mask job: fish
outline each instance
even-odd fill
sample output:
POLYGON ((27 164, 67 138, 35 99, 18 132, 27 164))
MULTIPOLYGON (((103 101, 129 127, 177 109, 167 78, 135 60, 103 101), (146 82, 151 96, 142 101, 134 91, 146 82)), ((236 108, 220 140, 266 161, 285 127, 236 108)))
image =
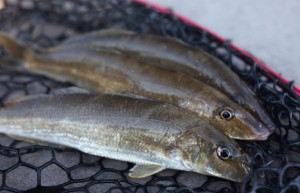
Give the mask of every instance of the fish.
POLYGON ((111 48, 89 47, 69 47, 56 51, 50 51, 39 53, 35 52, 31 49, 28 49, 7 36, 1 35, 0 42, 4 47, 9 56, 20 60, 19 66, 12 65, 15 68, 47 76, 60 81, 70 82, 79 87, 95 92, 107 94, 123 94, 133 96, 142 96, 153 100, 157 100, 175 105, 195 113, 201 119, 207 122, 218 129, 231 138, 243 140, 265 140, 271 133, 259 120, 240 106, 232 101, 225 95, 212 87, 204 83, 177 71, 173 71, 157 67, 144 61, 137 61, 134 57, 130 57, 117 49, 111 48))
POLYGON ((276 129, 276 125, 265 110, 260 101, 244 82, 228 67, 220 60, 202 50, 189 45, 182 41, 176 38, 145 34, 138 34, 134 32, 118 29, 110 29, 106 30, 102 30, 89 33, 68 39, 57 47, 51 49, 59 50, 71 46, 98 46, 118 48, 127 51, 133 51, 136 56, 141 55, 146 55, 161 61, 162 58, 174 62, 159 62, 156 64, 162 66, 165 68, 179 71, 206 83, 219 90, 229 97, 234 101, 245 108, 264 123, 268 129, 272 132, 276 129))
POLYGON ((135 163, 136 165, 130 170, 128 175, 133 178, 143 178, 154 174, 166 169, 172 169, 195 172, 206 175, 214 176, 234 181, 240 182, 250 173, 251 158, 234 140, 229 138, 216 129, 193 114, 183 109, 167 103, 116 95, 82 93, 41 95, 31 96, 8 102, 0 110, 0 132, 13 138, 40 144, 52 144, 76 149, 88 154, 135 163))

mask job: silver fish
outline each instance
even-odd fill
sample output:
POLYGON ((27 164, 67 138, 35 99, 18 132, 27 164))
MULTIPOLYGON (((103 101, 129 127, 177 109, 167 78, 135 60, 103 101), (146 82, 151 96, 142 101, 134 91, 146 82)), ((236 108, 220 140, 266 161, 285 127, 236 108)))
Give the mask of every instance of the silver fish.
POLYGON ((226 66, 223 62, 201 50, 191 46, 178 39, 168 37, 164 37, 152 35, 139 34, 129 31, 117 29, 110 29, 108 30, 103 30, 90 33, 69 39, 58 47, 54 48, 58 52, 62 49, 72 46, 100 46, 118 48, 127 51, 135 51, 136 56, 137 58, 140 53, 158 59, 166 59, 174 62, 172 63, 159 63, 165 68, 179 71, 185 73, 218 89, 244 107, 255 116, 260 118, 260 121, 263 122, 270 131, 274 131, 276 127, 275 124, 266 112, 254 94, 242 80, 226 66))
POLYGON ((202 121, 194 114, 172 105, 159 102, 114 95, 78 94, 61 94, 36 96, 6 104, 4 108, 0 109, 0 132, 18 139, 50 143, 74 148, 89 154, 136 163, 137 165, 130 170, 129 176, 133 178, 141 178, 149 176, 167 168, 195 172, 241 182, 249 172, 248 168, 250 161, 248 154, 244 153, 236 142, 225 136, 213 127, 202 121))

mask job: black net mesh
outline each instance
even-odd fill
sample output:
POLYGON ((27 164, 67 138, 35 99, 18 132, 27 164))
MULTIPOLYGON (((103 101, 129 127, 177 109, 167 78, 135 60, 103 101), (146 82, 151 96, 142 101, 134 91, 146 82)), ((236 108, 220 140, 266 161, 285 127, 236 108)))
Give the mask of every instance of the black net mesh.
MULTIPOLYGON (((26 192, 30 193, 39 192, 55 193, 60 192, 136 192, 140 193, 161 192, 179 192, 183 193, 192 192, 265 192, 300 193, 300 99, 292 89, 292 84, 285 84, 260 67, 250 58, 231 50, 230 42, 221 43, 213 36, 197 28, 187 25, 170 14, 161 14, 150 8, 145 7, 140 4, 119 0, 114 1, 88 0, 6 0, 4 8, 0 12, 0 29, 5 31, 26 42, 35 44, 41 47, 56 45, 63 40, 74 35, 111 27, 120 27, 142 33, 148 33, 176 37, 192 45, 203 49, 221 59, 246 82, 257 94, 279 127, 276 131, 267 141, 259 142, 242 142, 243 146, 255 160, 253 167, 253 173, 242 183, 237 183, 193 173, 171 170, 167 170, 148 178, 136 180, 128 178, 127 173, 133 164, 84 154, 72 149, 65 149, 57 147, 41 146, 13 140, 0 134, 0 193, 17 192, 26 192)), ((16 72, 0 68, 0 104, 8 100, 26 95, 42 93, 49 93, 54 89, 68 87, 72 84, 57 82, 44 77, 20 72, 16 72)), ((2 4, 5 0, 0 0, 0 9, 2 4)))

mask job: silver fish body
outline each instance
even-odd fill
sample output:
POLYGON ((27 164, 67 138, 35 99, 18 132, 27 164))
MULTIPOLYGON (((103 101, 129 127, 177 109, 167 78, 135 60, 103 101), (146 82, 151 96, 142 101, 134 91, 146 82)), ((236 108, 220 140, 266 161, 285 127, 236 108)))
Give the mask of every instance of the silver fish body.
POLYGON ((27 139, 33 141, 39 141, 71 147, 90 154, 137 163, 129 175, 133 177, 145 177, 167 168, 196 172, 219 177, 235 181, 242 181, 248 173, 249 158, 247 154, 243 153, 239 145, 211 126, 200 120, 195 115, 175 106, 158 102, 121 96, 84 94, 59 94, 61 95, 40 96, 21 100, 7 105, 0 110, 0 133, 22 139, 27 139), (220 158, 220 151, 225 149, 229 153, 227 159, 220 158))
POLYGON ((253 93, 243 81, 234 73, 220 60, 199 49, 191 46, 175 38, 150 35, 138 34, 133 32, 113 29, 94 32, 69 39, 55 49, 63 49, 72 46, 83 46, 87 45, 92 46, 100 46, 118 48, 128 51, 136 51, 137 58, 140 53, 160 60, 161 58, 173 61, 172 65, 164 63, 162 67, 183 72, 220 90, 225 94, 238 103, 249 110, 252 114, 260 118, 260 119, 271 131, 275 130, 276 126, 253 93))

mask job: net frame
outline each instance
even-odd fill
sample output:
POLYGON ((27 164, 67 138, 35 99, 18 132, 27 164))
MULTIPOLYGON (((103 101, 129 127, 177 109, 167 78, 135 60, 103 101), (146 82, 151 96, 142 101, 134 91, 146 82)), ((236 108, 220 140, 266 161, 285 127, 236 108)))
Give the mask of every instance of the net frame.
MULTIPOLYGON (((257 162, 253 166, 253 173, 241 184, 212 177, 199 178, 195 174, 177 171, 168 171, 164 174, 157 174, 144 181, 133 181, 125 175, 133 164, 125 163, 124 167, 114 168, 119 164, 106 166, 113 160, 97 157, 91 157, 72 149, 61 149, 53 147, 26 144, 22 142, 9 140, 1 135, 0 162, 3 168, 0 167, 0 192, 107 192, 283 192, 300 192, 300 160, 299 151, 300 137, 300 105, 299 90, 293 86, 292 82, 288 82, 273 72, 255 58, 222 38, 205 29, 194 24, 169 10, 151 6, 139 1, 129 2, 125 1, 77 0, 48 1, 24 0, 14 2, 7 0, 5 9, 0 12, 0 29, 9 31, 25 42, 34 43, 42 47, 52 46, 73 35, 116 26, 141 33, 176 37, 211 54, 220 59, 242 78, 263 102, 268 111, 278 126, 277 131, 265 142, 241 142, 242 145, 257 162), (47 178, 47 172, 51 167, 61 175, 65 174, 67 181, 56 184, 48 185, 43 184, 43 179, 47 178), (36 179, 36 184, 32 183, 27 186, 19 186, 11 182, 13 177, 20 175, 24 172, 36 179), (40 33, 36 32, 40 25, 66 26, 62 32, 54 35, 45 30, 40 33), (68 153, 79 155, 79 162, 72 166, 66 166, 60 155, 68 153), (39 164, 31 161, 24 161, 24 157, 35 155, 40 159, 46 151, 50 155, 49 159, 39 164), (80 173, 80 178, 74 178, 74 171, 82 169, 87 170, 93 168, 90 176, 80 173), (28 19, 33 23, 26 26, 18 25, 28 19), (68 2, 75 5, 65 11, 68 2), (198 182, 190 183, 193 179, 198 179, 198 182), (4 168, 3 162, 9 167, 4 168), (182 176, 186 176, 184 181, 182 176)), ((41 93, 51 93, 53 89, 69 87, 70 83, 61 83, 44 77, 22 72, 16 72, 0 68, 0 103, 19 96, 21 91, 23 95, 41 93)), ((48 175, 48 179, 53 179, 48 175)))

